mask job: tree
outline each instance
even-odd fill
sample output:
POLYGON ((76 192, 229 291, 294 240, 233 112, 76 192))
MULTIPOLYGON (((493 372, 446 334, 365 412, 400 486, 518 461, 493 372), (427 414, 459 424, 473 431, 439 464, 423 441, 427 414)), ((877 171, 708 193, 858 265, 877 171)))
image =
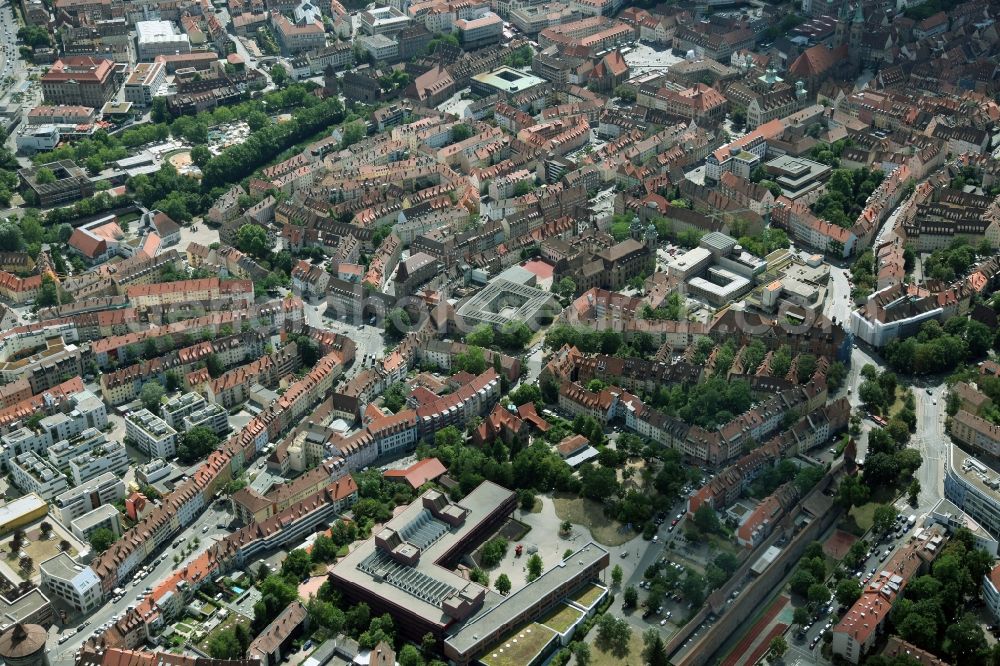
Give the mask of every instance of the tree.
POLYGON ((493 346, 494 338, 494 332, 492 327, 487 324, 480 324, 466 336, 466 343, 470 345, 482 348, 489 348, 493 346))
POLYGON ((29 556, 24 556, 19 559, 19 565, 20 569, 24 572, 30 573, 33 567, 33 559, 29 556))
POLYGON ((623 608, 635 608, 638 602, 638 593, 635 587, 631 585, 624 587, 623 594, 623 608))
POLYGON ((835 592, 836 598, 839 604, 843 606, 851 606, 861 595, 861 590, 860 586, 856 580, 849 578, 845 578, 838 582, 835 592))
POLYGON ((511 591, 512 584, 507 574, 501 573, 494 582, 494 586, 501 595, 506 596, 511 591))
POLYGON ((870 492, 868 486, 863 483, 857 476, 846 476, 841 482, 837 494, 837 501, 846 509, 865 504, 868 500, 870 492))
POLYGON ((244 224, 238 229, 236 237, 236 247, 243 252, 259 259, 265 258, 269 255, 270 247, 267 237, 267 232, 263 227, 253 224, 244 224))
POLYGON ((576 658, 576 661, 579 666, 587 666, 591 663, 592 657, 590 649, 588 644, 582 641, 577 641, 572 644, 572 650, 573 654, 576 658))
POLYGON ((889 530, 895 522, 896 518, 896 511, 893 506, 885 505, 879 505, 875 508, 873 520, 873 527, 876 533, 883 534, 889 530))
POLYGON ((430 659, 437 654, 437 641, 432 633, 428 632, 421 638, 421 652, 426 659, 430 659))
POLYGON ((202 167, 206 165, 213 156, 207 147, 203 145, 195 145, 191 151, 191 156, 193 163, 199 167, 202 167))
POLYGON ((400 411, 405 404, 406 399, 403 382, 394 382, 386 391, 383 395, 383 407, 394 413, 400 411))
POLYGON ((233 630, 230 629, 219 632, 212 637, 209 642, 208 649, 210 656, 216 659, 241 659, 243 655, 240 651, 240 645, 233 630))
POLYGON ((793 593, 802 597, 807 597, 810 586, 816 583, 816 579, 810 570, 798 566, 789 579, 789 587, 793 593))
POLYGON ((642 653, 643 663, 649 666, 669 666, 669 661, 667 657, 666 650, 660 631, 656 629, 650 628, 643 635, 643 639, 644 647, 642 653))
POLYGON ((783 636, 779 635, 771 639, 769 646, 770 651, 775 657, 780 658, 785 654, 788 648, 787 642, 783 636))
POLYGON ((162 398, 165 394, 165 390, 159 382, 154 380, 146 383, 142 388, 140 394, 140 400, 143 406, 151 412, 158 415, 162 398))
POLYGON ((213 430, 203 426, 197 426, 187 431, 183 436, 177 448, 178 459, 186 463, 193 463, 206 457, 218 446, 220 439, 213 430))
POLYGON ((167 101, 165 97, 154 97, 152 102, 151 111, 151 118, 152 122, 157 124, 166 122, 169 118, 169 114, 167 105, 167 101))
POLYGON ((564 301, 568 301, 576 295, 577 287, 575 281, 568 277, 564 277, 559 282, 555 291, 564 301))
POLYGON ((810 615, 808 609, 804 606, 799 606, 794 609, 793 618, 794 623, 802 627, 810 623, 810 615))
POLYGON ((508 546, 508 541, 502 537, 494 537, 487 542, 483 547, 481 557, 482 565, 488 568, 494 567, 498 565, 506 554, 508 546))
POLYGON ((470 572, 470 580, 479 584, 486 588, 489 588, 489 575, 479 567, 475 567, 470 572))
POLYGON ((72 548, 71 544, 68 540, 62 539, 59 544, 59 548, 60 552, 69 552, 72 548))
POLYGON ((918 501, 918 497, 921 490, 919 479, 913 478, 908 486, 908 498, 909 502, 912 506, 916 506, 918 501))
POLYGON ((288 80, 289 76, 287 70, 280 64, 275 63, 270 69, 269 74, 276 87, 281 88, 288 80))
POLYGON ((541 576, 543 568, 543 563, 542 559, 538 553, 534 553, 528 558, 527 565, 527 581, 531 582, 541 576))
POLYGON ((827 587, 821 582, 815 582, 809 586, 807 593, 807 597, 810 603, 815 604, 822 604, 828 601, 830 597, 830 593, 827 587))
POLYGON ((338 548, 331 538, 324 535, 318 535, 314 541, 310 553, 310 557, 313 561, 326 563, 335 561, 338 548))
POLYGON ((613 568, 611 573, 612 581, 614 586, 620 586, 622 582, 623 576, 623 571, 621 565, 615 564, 613 568))
POLYGON ((420 652, 417 647, 411 644, 405 644, 397 655, 397 660, 400 666, 424 666, 425 662, 420 652))
POLYGON ((392 338, 398 340, 404 337, 412 324, 409 314, 403 308, 394 308, 388 314, 384 323, 384 327, 387 334, 392 338))
POLYGON ((460 142, 472 136, 472 129, 467 125, 463 123, 459 123, 451 128, 451 137, 454 143, 460 142))
POLYGON ((694 515, 694 523, 702 533, 707 534, 712 533, 719 530, 720 526, 718 516, 712 508, 706 502, 699 506, 694 515))
POLYGON ((35 179, 38 184, 50 184, 55 182, 56 178, 54 172, 50 169, 46 167, 40 167, 35 174, 35 179))
POLYGON ((235 637, 240 648, 239 655, 244 656, 251 642, 252 638, 245 623, 241 622, 237 622, 233 628, 234 637, 235 637))
POLYGON ((603 648, 618 656, 622 656, 628 651, 628 644, 631 637, 631 627, 623 618, 616 618, 608 613, 604 613, 598 621, 597 626, 597 643, 603 648))
POLYGON ((51 534, 53 530, 52 524, 44 520, 40 525, 41 535, 43 539, 47 539, 51 534))
POLYGON ((225 371, 225 367, 218 355, 214 353, 211 353, 205 358, 206 368, 211 378, 216 378, 222 375, 225 371))
POLYGON ((91 533, 89 541, 95 552, 102 553, 117 539, 114 534, 110 529, 104 528, 98 528, 91 533))
POLYGON ((362 140, 366 134, 365 124, 359 120, 349 123, 343 127, 343 134, 341 142, 341 148, 343 149, 355 144, 362 140))
POLYGON ((682 584, 682 591, 684 595, 694 607, 698 607, 704 602, 705 594, 705 579, 699 575, 689 571, 685 579, 682 584))

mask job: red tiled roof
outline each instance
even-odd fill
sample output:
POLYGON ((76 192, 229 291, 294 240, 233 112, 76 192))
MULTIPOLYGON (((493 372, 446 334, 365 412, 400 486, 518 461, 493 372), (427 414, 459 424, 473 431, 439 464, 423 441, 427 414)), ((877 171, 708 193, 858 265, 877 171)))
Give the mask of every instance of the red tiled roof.
POLYGON ((429 481, 435 480, 447 472, 447 468, 436 458, 428 458, 402 470, 392 470, 386 471, 383 475, 385 479, 400 481, 406 481, 412 488, 417 489, 429 481))

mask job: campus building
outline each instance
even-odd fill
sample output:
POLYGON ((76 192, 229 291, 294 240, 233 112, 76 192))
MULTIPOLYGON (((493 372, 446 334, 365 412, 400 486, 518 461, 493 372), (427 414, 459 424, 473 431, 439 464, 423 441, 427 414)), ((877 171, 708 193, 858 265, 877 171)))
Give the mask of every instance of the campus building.
POLYGON ((514 511, 517 494, 487 480, 456 504, 436 490, 427 491, 389 522, 379 532, 336 564, 329 578, 351 601, 368 603, 374 613, 390 613, 402 635, 414 641, 429 632, 444 643, 445 655, 456 664, 471 664, 505 635, 535 620, 596 579, 609 563, 608 551, 591 542, 517 592, 505 598, 452 571, 460 559, 492 535, 514 511))

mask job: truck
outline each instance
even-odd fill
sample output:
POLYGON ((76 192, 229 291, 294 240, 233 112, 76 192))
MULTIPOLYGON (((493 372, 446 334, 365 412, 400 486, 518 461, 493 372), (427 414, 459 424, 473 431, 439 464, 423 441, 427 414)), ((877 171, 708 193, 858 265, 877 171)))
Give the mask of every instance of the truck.
POLYGON ((916 516, 912 513, 907 519, 907 525, 910 529, 911 528, 915 525, 916 520, 916 516))

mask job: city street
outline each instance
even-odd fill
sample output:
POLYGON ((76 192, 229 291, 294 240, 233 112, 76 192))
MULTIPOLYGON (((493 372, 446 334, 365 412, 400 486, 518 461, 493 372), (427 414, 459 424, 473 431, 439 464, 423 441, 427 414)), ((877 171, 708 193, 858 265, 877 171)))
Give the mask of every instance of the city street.
POLYGON ((136 597, 147 587, 152 587, 165 579, 175 570, 202 553, 208 546, 232 532, 229 525, 233 518, 226 503, 220 506, 215 503, 209 507, 187 528, 164 545, 157 557, 164 556, 161 562, 150 558, 149 564, 153 564, 152 571, 137 582, 120 581, 118 586, 125 590, 125 596, 117 602, 109 601, 86 618, 71 613, 64 628, 57 622, 49 631, 50 661, 54 664, 72 663, 75 652, 90 635, 97 631, 101 625, 112 621, 120 614, 137 603, 136 597), (184 545, 191 542, 196 536, 200 543, 179 565, 173 562, 173 555, 183 553, 184 545), (72 634, 69 640, 62 644, 58 643, 59 637, 72 634), (81 633, 75 630, 81 623, 86 625, 81 633), (182 539, 181 546, 175 549, 172 544, 182 539), (219 523, 227 526, 219 529, 219 523))

